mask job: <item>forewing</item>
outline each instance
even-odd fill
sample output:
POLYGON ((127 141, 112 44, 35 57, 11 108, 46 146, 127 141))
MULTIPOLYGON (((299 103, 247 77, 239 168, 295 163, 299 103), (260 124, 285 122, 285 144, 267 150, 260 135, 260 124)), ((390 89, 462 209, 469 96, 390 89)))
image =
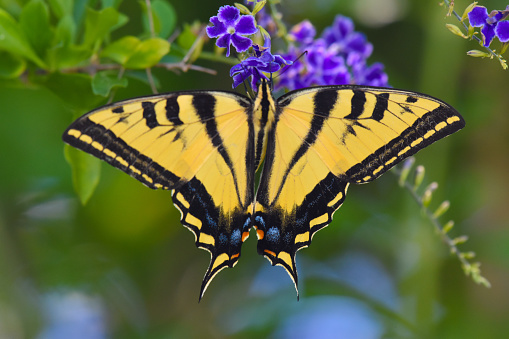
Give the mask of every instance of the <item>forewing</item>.
POLYGON ((254 154, 254 134, 251 116, 251 102, 246 98, 232 92, 179 92, 127 100, 99 108, 79 118, 67 129, 63 136, 64 141, 107 162, 134 177, 149 187, 173 190, 172 195, 175 206, 181 211, 183 224, 195 234, 196 245, 211 252, 211 263, 203 281, 200 298, 215 274, 225 267, 231 267, 238 261, 244 231, 243 226, 250 227, 251 214, 247 207, 253 202, 254 154))
POLYGON ((434 142, 464 127, 464 120, 451 106, 434 98, 417 93, 391 89, 355 86, 329 86, 300 90, 289 93, 278 100, 275 120, 269 132, 265 165, 257 195, 254 223, 258 230, 258 251, 269 259, 273 265, 280 265, 286 268, 297 286, 297 275, 295 263, 295 254, 300 248, 309 246, 314 233, 331 223, 333 213, 342 205, 349 183, 369 183, 405 158, 434 142))

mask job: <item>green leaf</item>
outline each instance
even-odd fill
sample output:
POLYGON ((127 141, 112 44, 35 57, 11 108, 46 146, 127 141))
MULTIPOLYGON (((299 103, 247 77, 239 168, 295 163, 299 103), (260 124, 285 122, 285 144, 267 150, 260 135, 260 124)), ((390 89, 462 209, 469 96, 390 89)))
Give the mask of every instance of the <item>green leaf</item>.
POLYGON ((141 42, 138 46, 137 50, 132 54, 125 64, 125 68, 138 69, 142 69, 151 67, 157 64, 161 59, 165 55, 169 52, 170 48, 170 43, 164 39, 158 38, 151 38, 141 42))
POLYGON ((93 93, 91 83, 91 77, 86 74, 81 74, 75 73, 71 74, 53 73, 44 78, 40 77, 33 80, 47 88, 55 94, 70 108, 77 111, 87 111, 95 107, 104 101, 104 98, 93 93))
POLYGON ((73 16, 74 20, 75 21, 77 26, 80 27, 86 14, 86 9, 89 2, 89 0, 74 0, 73 12, 73 16))
POLYGON ((101 0, 102 6, 102 8, 112 7, 116 9, 118 9, 123 0, 101 0))
POLYGON ((55 31, 53 42, 54 45, 60 45, 67 46, 75 42, 76 29, 76 25, 72 16, 68 15, 61 18, 59 22, 55 31))
POLYGON ((50 66, 50 69, 54 71, 57 70, 75 67, 82 63, 91 57, 91 50, 83 46, 77 46, 73 44, 71 45, 60 45, 48 51, 48 58, 50 66))
MULTIPOLYGON (((154 19, 154 30, 156 35, 160 37, 165 39, 169 37, 174 30, 176 25, 177 17, 175 10, 171 4, 166 1, 162 0, 156 0, 151 2, 153 21, 154 19)), ((142 6, 143 10, 143 22, 144 28, 146 32, 150 32, 147 9, 144 1, 142 6)))
POLYGON ((265 0, 258 2, 254 7, 252 14, 254 16, 265 6, 266 2, 265 0))
POLYGON ((137 37, 133 36, 126 36, 112 43, 103 49, 101 53, 101 57, 105 57, 109 58, 122 65, 125 65, 129 58, 134 54, 141 42, 137 37))
POLYGON ((27 39, 18 24, 10 14, 0 8, 0 50, 5 50, 17 55, 25 57, 36 64, 38 67, 47 68, 43 61, 39 58, 31 47, 27 39))
POLYGON ((126 78, 118 78, 118 72, 104 71, 100 71, 102 72, 97 72, 94 76, 92 80, 92 85, 93 93, 105 97, 109 95, 111 90, 116 87, 127 87, 128 81, 126 78))
POLYGON ((26 63, 24 59, 20 57, 16 56, 4 51, 0 51, 0 78, 7 79, 13 79, 18 77, 25 71, 26 67, 26 63))
POLYGON ((75 66, 89 58, 92 54, 92 50, 84 46, 75 46, 76 24, 71 15, 67 15, 60 19, 54 35, 53 42, 54 47, 49 50, 47 56, 51 71, 75 66))
MULTIPOLYGON (((177 44, 188 51, 193 45, 198 37, 201 25, 199 22, 195 22, 191 25, 185 24, 182 32, 177 39, 177 44)), ((190 57, 189 62, 194 62, 200 55, 204 42, 202 38, 195 47, 194 51, 190 57)))
POLYGON ((41 57, 45 57, 45 52, 50 46, 52 38, 52 28, 50 24, 49 9, 45 2, 41 0, 32 0, 25 6, 24 6, 20 16, 19 23, 29 42, 37 54, 41 57))
POLYGON ((48 1, 53 13, 60 19, 61 18, 68 15, 72 15, 73 9, 73 5, 74 1, 68 0, 48 0, 48 1))
POLYGON ((128 16, 121 13, 119 13, 118 21, 111 29, 111 31, 113 31, 123 26, 129 22, 129 18, 128 16))
POLYGON ((92 195, 96 188, 100 178, 100 160, 89 155, 84 152, 74 148, 69 145, 65 145, 64 152, 65 159, 70 165, 72 170, 73 184, 74 188, 84 206, 86 204, 92 195))
POLYGON ((83 45, 91 47, 104 39, 111 30, 119 21, 119 15, 118 11, 113 8, 109 7, 102 10, 98 11, 88 8, 87 11, 87 15, 85 19, 85 30, 83 42, 83 45))

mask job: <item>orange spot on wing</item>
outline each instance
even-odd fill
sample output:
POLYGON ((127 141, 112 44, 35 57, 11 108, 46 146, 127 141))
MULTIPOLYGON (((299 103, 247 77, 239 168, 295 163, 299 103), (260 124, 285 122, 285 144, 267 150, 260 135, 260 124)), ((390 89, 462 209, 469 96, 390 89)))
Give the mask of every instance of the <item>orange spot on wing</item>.
POLYGON ((264 238, 264 232, 262 230, 258 230, 257 228, 256 232, 257 234, 257 238, 260 240, 264 238))
POLYGON ((249 232, 243 232, 242 237, 242 242, 244 242, 249 236, 249 232))
POLYGON ((277 256, 275 252, 265 249, 264 252, 274 257, 275 257, 277 256))
POLYGON ((230 258, 230 260, 232 260, 239 257, 240 255, 240 253, 239 253, 232 255, 230 258))

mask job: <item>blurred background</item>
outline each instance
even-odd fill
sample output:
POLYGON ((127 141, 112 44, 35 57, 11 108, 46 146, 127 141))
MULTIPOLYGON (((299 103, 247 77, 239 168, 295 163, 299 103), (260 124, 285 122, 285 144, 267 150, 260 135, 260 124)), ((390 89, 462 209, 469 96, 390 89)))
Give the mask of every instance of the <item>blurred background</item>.
MULTIPOLYGON (((447 198, 452 206, 440 221, 455 220, 452 236, 468 235, 469 241, 459 246, 462 251, 475 251, 483 273, 493 286, 488 289, 469 279, 408 192, 397 185, 397 177, 390 173, 368 185, 350 187, 348 197, 330 225, 315 236, 312 245, 297 255, 301 301, 297 301, 293 283, 281 267, 273 267, 257 253, 254 232, 244 245, 241 259, 235 268, 222 271, 211 284, 201 302, 197 303, 200 286, 210 255, 194 246, 194 236, 179 224, 180 213, 172 206, 170 192, 151 190, 109 165, 101 165, 101 179, 90 201, 83 207, 73 189, 70 168, 64 158, 62 133, 76 115, 105 103, 106 99, 88 100, 88 89, 79 82, 41 86, 24 78, 0 81, 0 338, 171 338, 175 337, 242 338, 268 337, 281 338, 506 338, 509 334, 509 178, 509 118, 508 109, 509 77, 497 61, 467 57, 466 51, 480 48, 476 43, 453 35, 445 27, 445 23, 460 24, 434 1, 386 0, 341 1, 337 0, 282 0, 281 12, 288 27, 308 18, 320 31, 332 23, 336 14, 349 15, 375 48, 369 62, 383 62, 391 86, 426 93, 450 103, 465 117, 467 128, 418 153, 416 162, 426 167, 425 185, 433 181, 440 183, 431 203, 432 210, 447 198), (72 110, 61 93, 74 99, 72 110)), ((194 89, 232 89, 227 65, 200 59, 194 64, 218 70, 217 76, 194 71, 178 74, 160 69, 154 70, 161 92, 194 89)), ((177 28, 197 20, 204 23, 228 2, 188 0, 171 2, 177 15, 177 28)), ((138 1, 123 1, 118 10, 129 18, 128 24, 112 34, 113 39, 140 32, 142 23, 138 1)), ((114 100, 152 94, 147 82, 130 80, 128 88, 119 89, 114 100)), ((0 6, 16 17, 26 1, 0 0, 0 6)), ((500 0, 480 1, 491 10, 505 8, 507 3, 500 0)), ((460 15, 469 2, 455 1, 460 15)), ((213 51, 212 40, 203 49, 213 51)))

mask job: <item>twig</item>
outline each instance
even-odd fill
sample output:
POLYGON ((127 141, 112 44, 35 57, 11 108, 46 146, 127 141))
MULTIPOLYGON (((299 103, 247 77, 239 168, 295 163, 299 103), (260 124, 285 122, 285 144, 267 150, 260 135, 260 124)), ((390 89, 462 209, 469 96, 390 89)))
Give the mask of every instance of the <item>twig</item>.
POLYGON ((153 94, 158 94, 158 92, 152 75, 151 68, 146 68, 147 77, 153 94))
MULTIPOLYGON (((123 65, 113 64, 89 64, 91 65, 61 69, 60 72, 65 73, 86 73, 92 75, 99 71, 108 70, 118 70, 123 69, 123 65)), ((215 75, 217 73, 215 70, 206 68, 201 66, 191 64, 187 64, 180 62, 175 63, 160 63, 155 65, 154 67, 158 67, 165 68, 171 70, 179 69, 184 72, 186 72, 189 70, 193 70, 215 75)))
POLYGON ((147 8, 148 19, 151 36, 153 37, 155 36, 155 32, 153 18, 151 4, 150 0, 145 0, 145 1, 147 8))
MULTIPOLYGON (((413 198, 418 204, 424 212, 427 218, 431 221, 442 240, 446 243, 450 250, 451 254, 455 255, 461 263, 462 268, 467 276, 471 276, 474 281, 475 282, 489 288, 491 285, 487 279, 481 275, 480 267, 480 263, 476 262, 472 263, 468 260, 475 256, 475 253, 471 252, 462 252, 458 249, 457 245, 465 242, 468 238, 465 236, 454 238, 449 237, 448 233, 454 225, 452 221, 451 221, 444 225, 437 218, 448 208, 449 204, 442 203, 444 204, 443 210, 439 212, 440 208, 433 213, 427 206, 431 198, 431 192, 425 192, 422 198, 417 194, 417 190, 422 182, 423 174, 423 170, 419 179, 416 179, 417 182, 413 185, 408 181, 406 179, 413 161, 409 159, 410 166, 405 163, 402 170, 395 168, 392 172, 399 177, 399 184, 408 190, 413 198), (423 201, 427 198, 427 202, 423 201)), ((434 186, 436 189, 436 182, 434 186)))
POLYGON ((180 70, 183 72, 187 72, 189 70, 194 70, 213 75, 217 75, 217 71, 212 69, 207 68, 200 66, 191 64, 187 64, 180 62, 176 63, 161 63, 154 66, 155 67, 165 68, 166 69, 171 71, 180 70))

